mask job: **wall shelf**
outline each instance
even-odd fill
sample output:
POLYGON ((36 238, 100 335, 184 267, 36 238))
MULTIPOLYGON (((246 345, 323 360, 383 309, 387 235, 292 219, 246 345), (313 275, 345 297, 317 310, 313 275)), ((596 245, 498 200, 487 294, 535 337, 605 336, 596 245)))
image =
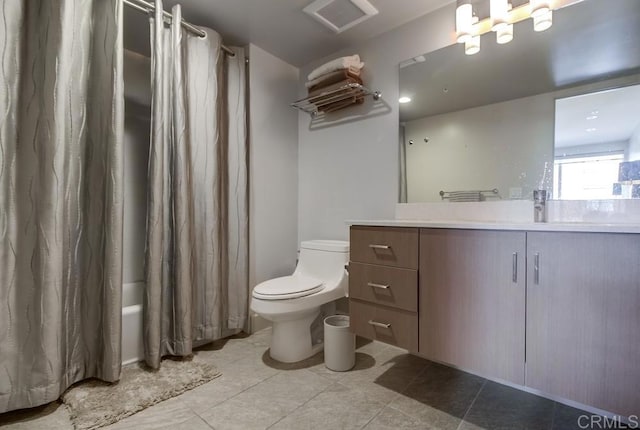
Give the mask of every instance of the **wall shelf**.
POLYGON ((310 115, 315 116, 322 112, 327 113, 339 110, 347 107, 358 102, 366 96, 372 96, 374 100, 379 100, 382 94, 378 91, 371 90, 358 83, 350 83, 339 88, 310 97, 305 98, 292 103, 291 106, 310 114, 310 115))

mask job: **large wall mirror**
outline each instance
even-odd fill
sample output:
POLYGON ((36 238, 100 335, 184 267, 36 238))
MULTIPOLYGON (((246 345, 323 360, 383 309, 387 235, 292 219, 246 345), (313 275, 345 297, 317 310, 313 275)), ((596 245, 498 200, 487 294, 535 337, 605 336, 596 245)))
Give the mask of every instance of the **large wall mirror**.
POLYGON ((482 35, 480 53, 467 57, 463 45, 456 44, 400 63, 400 96, 410 98, 411 102, 400 104, 401 202, 428 202, 450 200, 531 199, 533 189, 543 188, 555 199, 640 198, 640 0, 585 0, 555 11, 552 28, 535 33, 530 19, 514 25, 514 38, 509 44, 497 45, 494 33, 482 35))

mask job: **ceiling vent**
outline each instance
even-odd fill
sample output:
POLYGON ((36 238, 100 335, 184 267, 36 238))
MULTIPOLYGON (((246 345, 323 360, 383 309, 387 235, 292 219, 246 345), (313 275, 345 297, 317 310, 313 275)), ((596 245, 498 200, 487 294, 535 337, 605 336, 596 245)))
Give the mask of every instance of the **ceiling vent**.
POLYGON ((315 19, 336 33, 340 33, 378 14, 378 10, 366 0, 317 0, 304 8, 304 12, 310 15, 315 19))

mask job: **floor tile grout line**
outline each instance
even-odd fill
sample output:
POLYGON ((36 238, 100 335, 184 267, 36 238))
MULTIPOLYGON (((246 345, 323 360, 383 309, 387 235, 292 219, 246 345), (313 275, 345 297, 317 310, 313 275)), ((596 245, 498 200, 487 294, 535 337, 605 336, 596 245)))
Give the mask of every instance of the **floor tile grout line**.
POLYGON ((360 428, 363 429, 366 427, 382 413, 386 408, 390 408, 403 414, 411 418, 415 419, 416 418, 399 410, 390 405, 399 397, 406 391, 408 390, 410 385, 427 369, 426 363, 407 384, 400 392, 396 392, 396 396, 390 401, 382 406, 378 412, 368 421, 360 428))
POLYGON ((386 409, 387 405, 384 405, 378 412, 361 427, 360 428, 361 430, 366 428, 371 422, 377 418, 384 409, 386 409))
POLYGON ((388 403, 385 406, 376 416, 380 413, 386 408, 390 408, 407 416, 413 419, 418 419, 416 420, 422 421, 417 417, 399 409, 393 406, 392 403, 406 392, 413 383, 427 370, 428 366, 425 364, 421 370, 415 375, 403 390, 402 390, 388 403))
POLYGON ((465 420, 470 412, 476 401, 485 387, 488 381, 486 378, 478 391, 472 402, 470 404, 462 418, 457 428, 457 430, 461 430, 462 426, 465 422, 465 420))
POLYGON ((363 429, 379 416, 386 408, 390 408, 402 413, 407 416, 415 419, 416 418, 397 409, 392 407, 391 403, 399 397, 405 392, 406 392, 411 384, 427 369, 426 363, 421 370, 417 372, 415 376, 408 382, 404 389, 396 393, 396 396, 392 400, 385 404, 383 406, 365 425, 360 428, 363 429))
POLYGON ((401 392, 400 394, 404 394, 415 381, 427 370, 428 366, 426 363, 423 367, 407 385, 401 392))
POLYGON ((207 426, 212 430, 217 430, 203 418, 197 413, 196 412, 192 410, 192 411, 196 416, 197 417, 207 426))
POLYGON ((214 405, 199 413, 192 409, 187 405, 192 412, 204 421, 209 425, 205 418, 204 419, 201 415, 218 406, 238 396, 248 390, 280 374, 282 372, 279 370, 274 374, 253 384, 248 386, 232 396, 215 405, 214 405))
POLYGON ((302 404, 297 407, 268 427, 266 429, 270 429, 281 421, 289 416, 299 409, 301 408, 317 397, 321 394, 328 390, 334 383, 332 383, 326 386, 323 390, 322 390, 317 393, 302 404))

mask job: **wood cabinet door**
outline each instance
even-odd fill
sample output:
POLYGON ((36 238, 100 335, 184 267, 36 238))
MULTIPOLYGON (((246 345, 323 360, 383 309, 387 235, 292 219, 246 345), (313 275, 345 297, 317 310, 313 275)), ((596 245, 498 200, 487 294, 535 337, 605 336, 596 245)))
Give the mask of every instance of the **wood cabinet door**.
POLYGON ((528 234, 527 337, 526 385, 530 387, 612 412, 627 415, 640 415, 640 236, 630 234, 536 232, 528 234))
POLYGON ((525 335, 525 256, 526 232, 476 230, 420 229, 419 303, 419 353, 427 358, 450 364, 485 375, 519 384, 524 384, 525 335))

